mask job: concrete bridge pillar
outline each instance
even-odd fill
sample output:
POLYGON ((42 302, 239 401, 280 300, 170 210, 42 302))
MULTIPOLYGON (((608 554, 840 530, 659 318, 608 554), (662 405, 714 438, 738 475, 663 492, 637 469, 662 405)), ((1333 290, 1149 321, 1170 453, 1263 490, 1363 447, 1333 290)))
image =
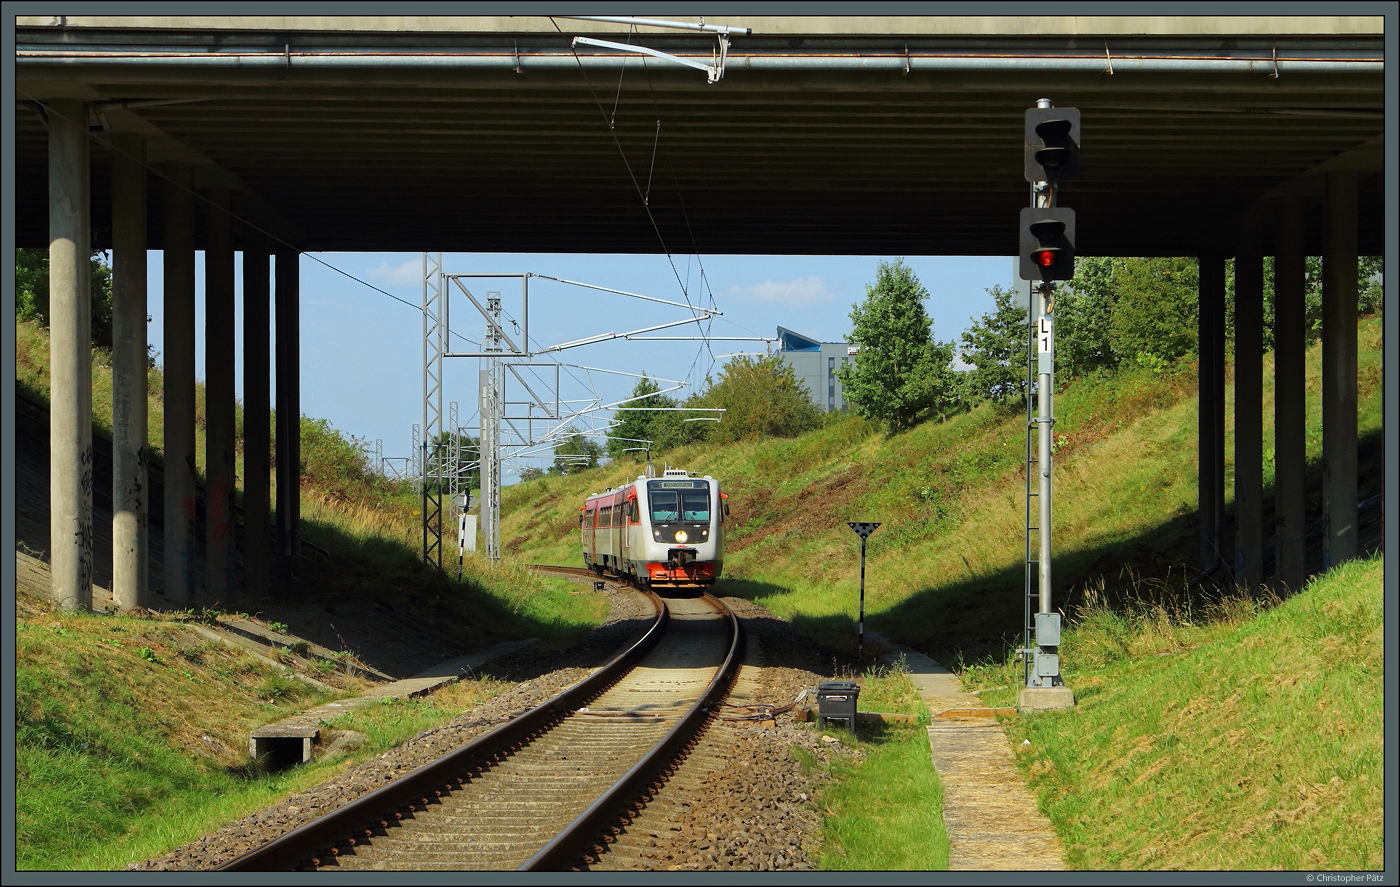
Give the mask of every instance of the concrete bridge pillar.
POLYGON ((244 582, 248 592, 255 599, 267 596, 269 582, 270 408, 270 253, 268 239, 260 232, 250 227, 245 230, 243 257, 244 351, 244 425, 243 514, 244 582))
POLYGON ((1275 578, 1286 590, 1297 591, 1305 581, 1305 542, 1306 392, 1305 385, 1306 349, 1304 216, 1301 198, 1295 196, 1285 199, 1278 208, 1275 236, 1275 472, 1275 578))
POLYGON ((1239 233, 1235 272, 1235 360, 1234 375, 1236 540, 1234 562, 1235 584, 1252 591, 1262 582, 1263 519, 1262 502, 1262 314, 1263 280, 1261 237, 1257 220, 1248 219, 1239 233))
POLYGON ((112 588, 114 603, 121 609, 151 606, 148 576, 147 381, 147 240, 145 144, 141 135, 121 133, 110 136, 113 150, 112 183, 113 252, 112 266, 113 320, 112 381, 113 474, 112 485, 112 588))
POLYGON ((1324 569, 1330 568, 1358 555, 1357 348, 1358 202, 1356 176, 1352 171, 1337 171, 1327 175, 1323 275, 1323 422, 1324 498, 1327 529, 1324 552, 1324 569))
POLYGON ((93 533, 93 451, 91 431, 91 333, 89 226, 90 222, 89 153, 86 105, 76 100, 52 100, 47 107, 49 166, 49 268, 51 401, 50 444, 51 475, 50 528, 52 597, 63 610, 91 609, 94 566, 93 533))
POLYGON ((1201 570, 1208 571, 1224 563, 1223 519, 1225 498, 1224 415, 1226 369, 1225 348, 1225 256, 1218 251, 1199 256, 1199 310, 1198 314, 1200 367, 1198 409, 1198 562, 1201 570))
POLYGON ((196 605, 196 551, 195 354, 195 258, 193 241, 192 178, 188 166, 172 165, 164 170, 164 233, 163 258, 164 322, 164 520, 163 537, 164 549, 163 592, 170 605, 189 608, 196 605))
POLYGON ((235 472, 235 335, 234 262, 228 192, 222 189, 212 189, 207 195, 207 236, 205 256, 206 284, 205 389, 206 435, 206 581, 213 600, 227 605, 237 598, 235 570, 236 532, 234 512, 235 472))
POLYGON ((281 249, 276 252, 275 267, 276 365, 276 521, 279 567, 283 573, 294 575, 299 551, 300 424, 299 385, 299 255, 295 250, 281 249))

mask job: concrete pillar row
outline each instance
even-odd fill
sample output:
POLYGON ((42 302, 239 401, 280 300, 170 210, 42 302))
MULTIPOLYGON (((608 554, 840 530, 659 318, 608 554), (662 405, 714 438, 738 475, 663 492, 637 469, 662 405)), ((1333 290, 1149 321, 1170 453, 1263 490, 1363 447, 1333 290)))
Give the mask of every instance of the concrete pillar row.
POLYGON ((1304 230, 1304 209, 1300 197, 1286 198, 1277 209, 1275 237, 1275 436, 1275 578, 1285 591, 1300 590, 1306 579, 1305 572, 1306 370, 1306 264, 1304 230))
POLYGON ((1327 175, 1323 269, 1323 358, 1322 385, 1324 496, 1327 529, 1323 561, 1326 570, 1356 556, 1358 552, 1357 349, 1358 200, 1356 174, 1351 171, 1338 171, 1327 175))
POLYGON ((77 100, 54 100, 48 103, 49 218, 50 226, 49 268, 51 408, 50 427, 50 529, 52 596, 58 606, 68 610, 91 609, 94 567, 93 486, 94 473, 91 419, 90 195, 89 147, 87 131, 87 106, 77 100))
POLYGON ((112 394, 113 462, 112 497, 112 590, 114 603, 121 609, 152 606, 148 582, 147 375, 147 240, 145 142, 141 135, 122 133, 112 135, 112 209, 113 233, 112 284, 113 305, 112 394))
POLYGON ((1198 411, 1198 562, 1201 570, 1208 571, 1226 562, 1223 534, 1225 499, 1224 411, 1226 368, 1225 345, 1225 299, 1226 261, 1223 252, 1210 252, 1199 256, 1199 304, 1198 321, 1200 364, 1198 411))
POLYGON ((207 238, 205 256, 206 284, 205 389, 206 475, 206 581, 212 600, 228 605, 237 599, 235 564, 236 537, 235 512, 235 270, 228 191, 214 188, 207 195, 207 238))
POLYGON ((270 388, 271 380, 270 327, 270 242, 256 229, 249 228, 245 230, 243 257, 244 346, 244 431, 243 510, 244 580, 247 591, 255 599, 266 596, 269 587, 270 435, 270 388))
POLYGON ((1243 223, 1238 238, 1235 273, 1235 349, 1234 353, 1235 479, 1236 531, 1234 562, 1235 584, 1253 591, 1263 580, 1262 437, 1262 345, 1263 276, 1261 235, 1257 221, 1250 219, 1243 223))
POLYGON ((188 608, 196 606, 197 580, 197 522, 195 422, 196 409, 195 310, 195 254, 193 240, 193 213, 192 174, 188 166, 172 165, 164 169, 164 241, 163 248, 164 332, 164 468, 163 593, 169 605, 188 608))

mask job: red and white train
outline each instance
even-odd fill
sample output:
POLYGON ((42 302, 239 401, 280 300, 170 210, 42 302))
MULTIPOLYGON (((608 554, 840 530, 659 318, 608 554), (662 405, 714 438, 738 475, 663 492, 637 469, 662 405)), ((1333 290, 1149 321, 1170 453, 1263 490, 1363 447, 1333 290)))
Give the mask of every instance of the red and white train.
POLYGON ((727 499, 714 477, 695 477, 680 469, 666 469, 660 477, 640 477, 625 486, 589 496, 581 509, 580 519, 583 562, 600 576, 607 572, 631 580, 644 587, 696 588, 711 585, 722 574, 724 526, 728 512, 727 499))

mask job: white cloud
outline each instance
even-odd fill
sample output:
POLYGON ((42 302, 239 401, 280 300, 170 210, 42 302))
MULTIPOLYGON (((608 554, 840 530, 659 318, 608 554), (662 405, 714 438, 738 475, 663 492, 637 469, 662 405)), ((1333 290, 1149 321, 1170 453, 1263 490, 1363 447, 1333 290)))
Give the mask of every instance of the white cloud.
POLYGON ((833 295, 825 286, 821 278, 816 275, 805 278, 788 281, 768 281, 745 287, 731 287, 726 294, 726 301, 767 303, 789 306, 807 306, 831 303, 834 299, 833 295))
POLYGON ((416 258, 396 266, 392 266, 382 262, 378 267, 367 270, 364 275, 371 281, 391 287, 407 288, 415 286, 421 287, 422 263, 421 258, 416 258))

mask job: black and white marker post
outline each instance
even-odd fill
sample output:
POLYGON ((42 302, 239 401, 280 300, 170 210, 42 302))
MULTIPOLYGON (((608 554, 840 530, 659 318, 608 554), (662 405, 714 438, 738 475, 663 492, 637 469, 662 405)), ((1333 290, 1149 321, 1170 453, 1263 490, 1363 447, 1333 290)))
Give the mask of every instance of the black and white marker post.
POLYGON ((861 537, 861 557, 858 635, 859 657, 863 660, 863 629, 864 595, 866 552, 866 540, 881 524, 877 522, 848 522, 848 525, 861 537))

